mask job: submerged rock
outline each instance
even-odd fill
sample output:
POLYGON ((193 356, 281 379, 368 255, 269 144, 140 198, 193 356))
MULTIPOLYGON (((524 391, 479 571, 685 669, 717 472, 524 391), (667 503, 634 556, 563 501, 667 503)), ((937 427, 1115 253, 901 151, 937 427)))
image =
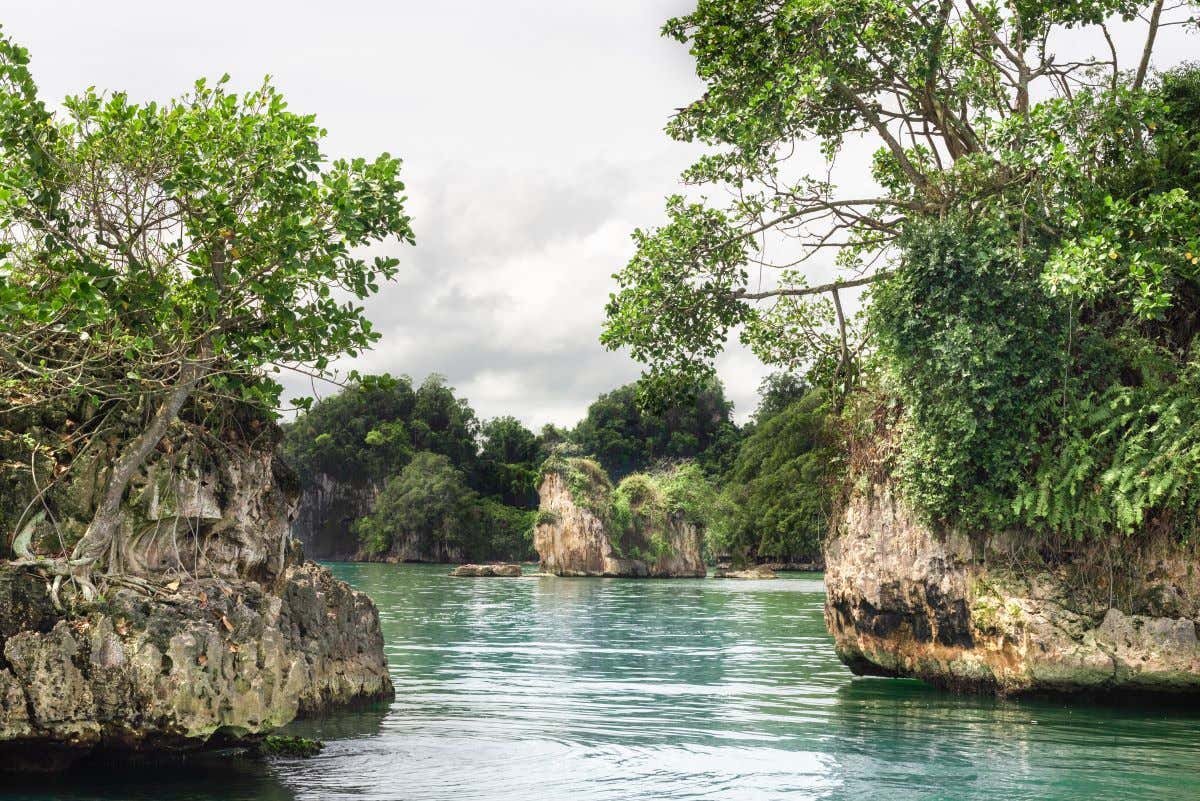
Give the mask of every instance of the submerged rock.
POLYGON ((301 737, 277 735, 267 735, 253 750, 256 755, 270 757, 287 757, 308 759, 317 755, 324 749, 325 745, 322 741, 301 737))
POLYGON ((826 620, 840 658, 858 674, 916 677, 952 689, 1005 694, 1107 692, 1200 693, 1200 577, 1193 549, 1164 541, 1125 548, 1118 568, 1127 581, 1112 601, 1124 598, 1125 608, 1086 591, 1096 583, 1080 575, 1085 559, 1020 567, 1006 538, 971 539, 956 531, 935 531, 923 523, 884 485, 851 499, 840 527, 825 545, 826 620))
POLYGON ((459 566, 450 571, 450 576, 461 577, 522 577, 522 568, 520 564, 510 563, 508 564, 495 564, 487 565, 467 564, 459 566))
MULTIPOLYGON (((122 509, 121 572, 108 579, 104 597, 89 605, 77 599, 56 610, 43 576, 0 561, 0 767, 48 771, 92 753, 178 752, 253 741, 297 717, 339 705, 392 698, 378 614, 371 600, 304 558, 290 543, 288 531, 297 491, 293 475, 273 457, 273 440, 260 445, 232 444, 201 456, 194 443, 177 443, 145 468, 133 484, 122 509)), ((97 458, 91 472, 80 467, 58 495, 47 494, 55 522, 66 532, 86 528, 104 462, 97 458)), ((34 543, 58 542, 56 537, 38 535, 34 543)), ((6 485, 20 488, 20 475, 6 485)))
POLYGON ((545 470, 539 489, 539 515, 534 532, 534 542, 543 572, 563 576, 654 577, 705 577, 706 569, 701 553, 702 530, 683 515, 669 511, 659 523, 636 518, 618 533, 611 519, 612 485, 599 466, 585 459, 562 459, 554 469, 545 470))

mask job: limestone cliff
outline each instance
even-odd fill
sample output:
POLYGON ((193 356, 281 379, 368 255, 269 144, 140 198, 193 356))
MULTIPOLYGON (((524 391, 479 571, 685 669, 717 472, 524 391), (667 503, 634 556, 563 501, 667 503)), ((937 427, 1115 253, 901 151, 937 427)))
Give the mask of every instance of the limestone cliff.
POLYGON ((354 521, 372 513, 381 489, 377 483, 345 481, 320 472, 305 487, 298 504, 291 530, 292 536, 304 546, 305 553, 312 558, 333 561, 365 561, 451 563, 461 562, 466 556, 461 548, 453 547, 416 534, 396 537, 388 554, 371 555, 364 552, 352 528, 354 521))
MULTIPOLYGON (((392 697, 378 615, 371 601, 299 554, 288 533, 297 493, 294 476, 274 458, 275 440, 269 431, 261 438, 206 447, 184 437, 161 449, 132 484, 122 511, 118 569, 99 579, 105 596, 90 605, 71 595, 69 583, 56 597, 36 567, 0 563, 0 763, 10 768, 55 769, 87 754, 196 749, 252 739, 303 714, 340 704, 392 697)), ((43 495, 43 513, 4 518, 6 528, 25 530, 36 553, 52 555, 84 528, 108 464, 102 452, 78 456, 54 490, 43 495)), ((3 486, 9 496, 22 492, 25 477, 9 462, 3 486)), ((23 505, 9 502, 3 510, 21 509, 23 505)))
POLYGON ((1137 547, 1125 547, 1108 563, 1094 555, 1062 553, 1058 559, 1022 557, 1017 542, 1007 536, 973 537, 925 526, 885 484, 851 498, 840 526, 825 545, 826 619, 840 657, 857 673, 914 677, 955 689, 1005 694, 1134 691, 1165 693, 1200 693, 1200 579, 1196 550, 1175 543, 1149 539, 1137 547), (1085 575, 1099 563, 1105 575, 1099 583, 1085 575))
POLYGON ((292 526, 292 536, 304 545, 305 553, 316 560, 349 561, 358 558, 359 543, 351 528, 353 522, 371 512, 379 492, 379 486, 371 482, 356 482, 344 481, 324 473, 318 473, 313 480, 307 483, 300 498, 292 526))
POLYGON ((635 519, 625 526, 615 525, 608 506, 611 502, 611 489, 606 476, 595 475, 596 468, 582 477, 591 483, 588 488, 572 487, 572 483, 579 484, 581 460, 566 460, 562 469, 545 470, 539 489, 539 519, 534 531, 534 546, 539 555, 543 571, 561 576, 665 577, 704 577, 706 569, 701 553, 702 531, 682 515, 668 512, 663 521, 651 526, 635 519))

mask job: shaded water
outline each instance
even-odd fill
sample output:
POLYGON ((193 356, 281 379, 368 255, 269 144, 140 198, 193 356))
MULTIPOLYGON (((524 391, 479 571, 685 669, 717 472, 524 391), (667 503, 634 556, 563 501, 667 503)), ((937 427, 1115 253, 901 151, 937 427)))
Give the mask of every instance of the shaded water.
POLYGON ((819 574, 768 581, 705 580, 633 581, 594 579, 452 579, 441 566, 334 565, 335 572, 372 596, 380 606, 397 699, 390 709, 360 711, 293 726, 295 732, 327 740, 326 750, 314 760, 280 760, 269 765, 216 762, 94 776, 82 791, 77 778, 10 786, 3 797, 95 799, 454 799, 579 799, 1112 799, 1200 799, 1200 716, 1193 712, 1128 709, 959 697, 910 681, 853 678, 835 657, 822 618, 823 591, 819 574))

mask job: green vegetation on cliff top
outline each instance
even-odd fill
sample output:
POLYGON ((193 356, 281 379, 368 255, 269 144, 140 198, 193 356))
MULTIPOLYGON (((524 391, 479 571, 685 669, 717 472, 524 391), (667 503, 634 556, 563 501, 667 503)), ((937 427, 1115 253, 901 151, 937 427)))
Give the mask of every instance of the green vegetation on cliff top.
POLYGON ((1102 0, 1076 2, 772 3, 761 0, 700 0, 693 12, 669 21, 663 31, 689 47, 705 92, 671 119, 669 135, 711 148, 682 177, 697 193, 669 198, 665 226, 635 232, 636 254, 619 275, 602 340, 646 363, 645 388, 662 396, 711 375, 713 360, 734 327, 763 360, 795 372, 815 368, 860 452, 846 456, 874 478, 898 478, 905 495, 929 520, 976 530, 1021 530, 1035 543, 1092 542, 1153 530, 1191 537, 1200 519, 1200 383, 1200 70, 1192 66, 1159 73, 1152 67, 1157 32, 1166 25, 1195 42, 1194 5, 1102 0), (876 144, 870 190, 840 187, 842 144, 861 135, 876 144), (1150 32, 1144 41, 1112 44, 1110 26, 1140 16, 1150 32), (831 284, 810 285, 802 266, 829 255, 842 276, 831 284), (826 161, 807 173, 790 159, 808 140, 817 142, 826 161), (1056 55, 1067 38, 1087 49, 1068 61, 1056 55), (723 207, 702 198, 734 198, 723 207))

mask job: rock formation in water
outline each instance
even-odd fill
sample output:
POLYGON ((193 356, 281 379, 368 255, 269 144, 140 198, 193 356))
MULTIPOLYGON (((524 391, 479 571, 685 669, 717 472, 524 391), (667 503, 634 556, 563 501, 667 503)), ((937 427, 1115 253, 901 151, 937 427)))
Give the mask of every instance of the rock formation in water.
POLYGON ((768 565, 758 565, 742 569, 724 568, 718 568, 714 575, 717 578, 722 578, 756 580, 776 579, 777 575, 774 569, 768 565))
POLYGON ((1149 540, 1134 552, 1123 543, 1114 563, 1095 559, 1021 559, 1017 543, 1005 536, 969 537, 954 531, 935 531, 922 523, 885 484, 851 497, 840 527, 826 543, 826 619, 839 655, 858 674, 917 677, 947 688, 1005 694, 1094 692, 1200 693, 1200 573, 1195 549, 1170 542, 1149 540), (1099 594, 1088 570, 1105 572, 1108 590, 1099 594))
POLYGON ((523 575, 521 564, 507 563, 509 564, 489 564, 485 565, 471 564, 460 565, 451 570, 449 575, 456 577, 519 577, 523 575))
POLYGON ((706 569, 701 552, 703 529, 678 509, 664 508, 659 515, 648 515, 635 508, 626 520, 614 511, 612 484, 598 464, 586 459, 569 457, 552 459, 544 470, 539 489, 539 516, 534 532, 534 546, 540 556, 542 571, 561 576, 665 577, 704 577, 706 569))
MULTIPOLYGON (((69 586, 61 587, 62 601, 35 567, 0 563, 0 763, 9 768, 46 769, 61 767, 93 752, 183 751, 252 740, 300 715, 347 703, 392 697, 377 610, 369 599, 302 557, 287 535, 297 493, 294 477, 274 456, 275 437, 268 431, 257 445, 227 442, 214 449, 186 439, 162 450, 135 481, 122 508, 120 571, 103 578, 104 596, 92 605, 70 597, 69 586)), ((5 469, 0 516, 9 531, 20 528, 35 552, 51 554, 63 548, 60 539, 78 536, 90 518, 108 461, 99 453, 77 457, 68 479, 44 496, 48 513, 19 517, 27 481, 11 463, 5 469)))

